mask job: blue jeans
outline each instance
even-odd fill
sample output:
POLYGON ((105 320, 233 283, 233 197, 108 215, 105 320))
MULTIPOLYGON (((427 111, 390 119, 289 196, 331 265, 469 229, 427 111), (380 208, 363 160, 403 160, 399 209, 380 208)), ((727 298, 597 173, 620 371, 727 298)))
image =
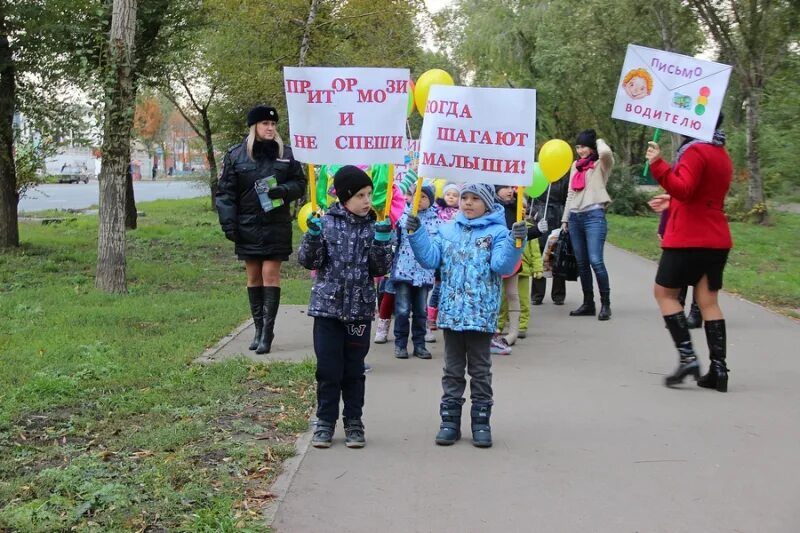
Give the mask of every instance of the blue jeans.
POLYGON ((441 290, 441 282, 436 282, 430 294, 428 306, 434 308, 438 308, 441 290))
POLYGON ((570 237, 577 263, 582 288, 585 293, 593 294, 592 270, 594 272, 600 292, 610 292, 609 276, 604 261, 603 253, 607 232, 607 222, 604 209, 594 209, 583 213, 570 212, 568 227, 570 237))
POLYGON ((411 335, 414 348, 425 347, 425 341, 427 314, 427 299, 429 286, 420 287, 414 286, 409 283, 394 281, 394 287, 396 292, 395 299, 395 322, 394 327, 395 347, 403 349, 407 348, 409 332, 409 322, 411 322, 411 335))

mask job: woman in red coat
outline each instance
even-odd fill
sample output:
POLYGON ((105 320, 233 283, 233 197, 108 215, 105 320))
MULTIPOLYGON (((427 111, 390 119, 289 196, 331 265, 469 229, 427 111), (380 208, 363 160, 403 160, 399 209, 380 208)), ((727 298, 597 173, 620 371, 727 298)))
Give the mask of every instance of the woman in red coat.
POLYGON ((724 202, 732 179, 733 167, 725 146, 724 133, 719 129, 722 119, 721 114, 712 142, 686 138, 678 151, 676 162, 672 167, 662 159, 659 145, 650 141, 646 156, 653 176, 671 197, 670 214, 661 244, 663 249, 656 277, 654 293, 660 309, 680 356, 678 368, 664 380, 667 387, 682 383, 686 376, 694 376, 700 386, 726 392, 728 380, 726 361, 726 336, 725 321, 718 303, 718 291, 722 288, 723 272, 732 243, 728 222, 723 210, 724 202), (700 378, 700 366, 693 348, 686 318, 679 300, 680 287, 694 285, 696 299, 705 322, 705 330, 711 361, 709 372, 700 378))

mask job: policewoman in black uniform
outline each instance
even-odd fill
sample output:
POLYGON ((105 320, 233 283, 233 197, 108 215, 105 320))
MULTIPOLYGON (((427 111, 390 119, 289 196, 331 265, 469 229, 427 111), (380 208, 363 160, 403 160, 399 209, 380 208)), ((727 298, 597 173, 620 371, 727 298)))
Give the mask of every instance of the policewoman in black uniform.
POLYGON ((275 321, 280 301, 280 266, 292 252, 292 231, 289 204, 304 195, 307 182, 301 164, 294 160, 290 146, 284 144, 276 128, 279 118, 275 107, 259 105, 249 111, 247 118, 249 133, 245 140, 229 149, 225 156, 215 200, 221 226, 226 238, 235 243, 235 252, 240 260, 245 261, 248 295, 255 326, 255 336, 249 348, 260 354, 271 352, 275 321), (265 192, 271 200, 281 199, 284 204, 265 212, 256 190, 256 181, 273 175, 277 183, 265 192))

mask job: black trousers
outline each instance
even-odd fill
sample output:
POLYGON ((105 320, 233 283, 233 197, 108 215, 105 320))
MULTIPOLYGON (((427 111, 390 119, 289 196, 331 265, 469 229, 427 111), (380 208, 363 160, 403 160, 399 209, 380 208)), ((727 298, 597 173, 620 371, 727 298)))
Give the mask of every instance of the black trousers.
MULTIPOLYGON (((538 279, 531 277, 531 301, 543 301, 546 295, 547 278, 538 278, 538 279)), ((566 294, 566 280, 558 278, 551 278, 551 299, 554 301, 564 301, 566 294)), ((547 235, 543 235, 539 238, 540 250, 544 250, 547 240, 547 235)))
POLYGON ((317 385, 317 418, 334 424, 339 416, 340 397, 344 404, 342 415, 350 419, 359 419, 362 415, 365 393, 364 361, 370 347, 371 323, 366 321, 346 323, 335 319, 314 317, 313 340, 317 363, 316 377, 317 385))

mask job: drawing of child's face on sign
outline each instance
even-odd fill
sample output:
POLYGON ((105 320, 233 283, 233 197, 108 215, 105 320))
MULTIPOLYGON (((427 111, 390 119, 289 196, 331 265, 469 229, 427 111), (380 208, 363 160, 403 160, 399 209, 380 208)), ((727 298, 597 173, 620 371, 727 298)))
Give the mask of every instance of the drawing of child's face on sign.
POLYGON ((634 100, 638 100, 647 97, 652 91, 653 81, 648 71, 642 68, 638 68, 628 72, 624 78, 622 84, 624 90, 629 97, 634 100))

